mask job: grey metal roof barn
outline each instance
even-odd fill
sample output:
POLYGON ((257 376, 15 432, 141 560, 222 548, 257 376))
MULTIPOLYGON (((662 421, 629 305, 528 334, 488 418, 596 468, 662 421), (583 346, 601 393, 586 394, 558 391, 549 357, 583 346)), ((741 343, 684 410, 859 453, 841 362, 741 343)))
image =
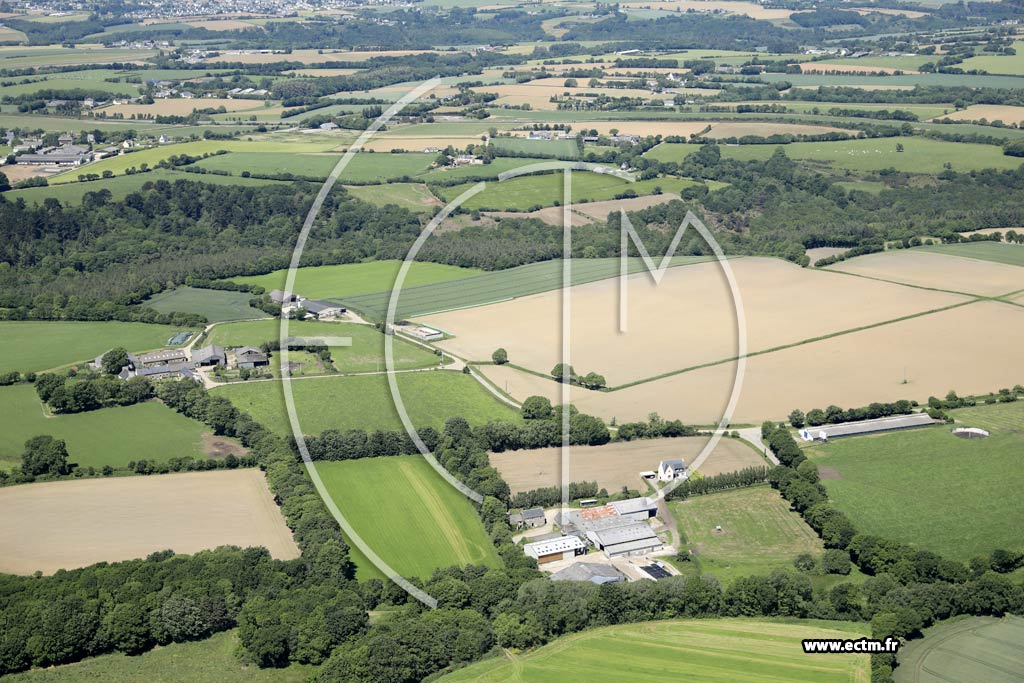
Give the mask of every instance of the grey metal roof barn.
POLYGON ((626 580, 626 576, 612 565, 592 562, 578 562, 551 575, 550 580, 555 581, 586 581, 597 584, 622 582, 626 580))
POLYGON ((800 431, 801 437, 807 440, 824 440, 843 437, 923 427, 939 423, 925 413, 912 413, 914 414, 896 416, 846 423, 808 427, 800 431))

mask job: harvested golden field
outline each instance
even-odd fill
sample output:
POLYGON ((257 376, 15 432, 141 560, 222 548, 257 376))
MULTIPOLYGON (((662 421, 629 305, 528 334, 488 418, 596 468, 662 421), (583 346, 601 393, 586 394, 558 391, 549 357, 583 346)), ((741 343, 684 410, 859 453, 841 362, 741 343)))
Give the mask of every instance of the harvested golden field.
MULTIPOLYGON (((611 97, 625 97, 649 99, 659 98, 666 99, 672 95, 657 95, 648 90, 631 88, 586 87, 585 82, 582 87, 567 87, 563 85, 564 79, 558 79, 558 84, 538 84, 538 81, 520 84, 482 85, 473 90, 484 93, 496 93, 499 97, 497 104, 519 105, 528 104, 535 110, 557 110, 557 104, 550 101, 552 97, 563 98, 567 93, 573 97, 586 97, 596 95, 605 95, 611 97)), ((553 79, 539 79, 547 82, 553 79)))
POLYGON ((647 2, 627 2, 620 5, 623 9, 651 9, 675 12, 686 12, 690 10, 698 12, 714 12, 744 15, 755 19, 772 20, 787 19, 792 14, 792 10, 766 8, 757 3, 727 0, 669 0, 662 2, 655 1, 647 2))
POLYGON ((848 250, 848 248, 830 247, 819 247, 817 248, 812 248, 805 251, 810 260, 810 265, 812 265, 818 260, 840 254, 848 250))
POLYGON ((210 63, 227 62, 235 62, 247 64, 264 64, 285 61, 312 64, 341 61, 362 62, 378 56, 400 56, 435 52, 431 50, 362 51, 327 50, 307 49, 297 49, 287 54, 279 52, 273 53, 236 50, 226 51, 215 57, 205 60, 210 63))
POLYGON ((705 135, 709 138, 718 139, 730 137, 757 136, 765 137, 777 134, 806 135, 818 135, 833 132, 852 132, 847 130, 829 126, 820 126, 801 124, 793 124, 777 122, 723 122, 714 124, 710 132, 705 135))
POLYGON ((217 109, 223 106, 228 111, 264 110, 264 101, 260 100, 216 98, 170 98, 157 100, 152 105, 140 104, 112 104, 102 109, 108 116, 112 114, 121 114, 127 119, 133 117, 167 115, 179 115, 186 116, 198 109, 217 109))
POLYGON ((830 63, 816 62, 807 62, 799 64, 802 73, 835 73, 866 74, 881 73, 892 74, 898 72, 906 74, 915 74, 920 72, 912 70, 888 67, 851 64, 830 63))
POLYGON ((688 137, 693 134, 699 133, 708 126, 710 122, 698 121, 579 121, 572 124, 573 131, 597 130, 599 135, 610 135, 613 128, 620 134, 625 135, 653 136, 660 135, 664 137, 673 136, 688 137))
POLYGON ((463 135, 400 135, 377 134, 363 144, 362 149, 378 152, 390 152, 394 150, 401 150, 413 152, 422 152, 429 147, 443 148, 450 146, 457 148, 464 148, 470 144, 481 144, 480 135, 469 134, 463 135))
POLYGON ((0 513, 5 523, 0 526, 0 571, 28 575, 38 570, 50 574, 61 568, 78 568, 102 561, 118 561, 144 557, 153 552, 168 549, 184 554, 226 545, 267 547, 274 558, 291 559, 298 557, 299 551, 267 486, 263 473, 256 468, 208 472, 50 482, 0 488, 0 513))
MULTIPOLYGON (((655 285, 647 272, 628 277, 628 334, 619 334, 619 278, 589 283, 572 288, 572 364, 579 373, 596 372, 604 375, 612 386, 735 356, 737 352, 734 310, 730 290, 720 264, 712 262, 667 269, 660 285, 655 285)), ((730 261, 743 298, 750 351, 758 351, 958 303, 966 299, 960 296, 911 288, 820 270, 808 270, 777 259, 744 257, 730 261)), ((426 316, 424 322, 456 336, 437 345, 470 361, 489 359, 494 348, 505 347, 512 363, 546 374, 561 358, 561 291, 553 291, 491 305, 426 316)))
POLYGON ((23 164, 16 164, 14 165, 3 165, 0 169, 12 184, 33 177, 46 177, 53 176, 54 172, 47 172, 47 167, 23 164))
POLYGON ((997 232, 1003 234, 1003 240, 1005 243, 1005 234, 1009 231, 1013 230, 1019 234, 1024 232, 1024 227, 1018 227, 996 228, 989 228, 970 231, 959 233, 963 236, 968 237, 975 234, 979 234, 990 235, 997 232))
MULTIPOLYGON (((644 491, 647 487, 638 472, 656 470, 661 460, 681 458, 688 464, 699 455, 710 437, 685 437, 617 442, 601 446, 575 446, 571 448, 569 481, 597 481, 599 487, 613 492, 624 486, 644 491)), ((488 454, 491 464, 497 468, 514 493, 543 487, 560 486, 562 480, 560 447, 488 454)), ((765 460, 746 444, 738 440, 725 438, 720 440, 712 453, 698 470, 706 476, 735 471, 743 468, 767 464, 765 460)))
POLYGON ((984 296, 996 296, 1024 288, 1024 268, 970 258, 911 250, 896 250, 863 256, 836 264, 830 270, 889 280, 912 285, 935 288, 984 296))
MULTIPOLYGON (((758 424, 765 419, 783 419, 794 408, 808 409, 833 404, 850 407, 906 398, 924 402, 929 396, 943 396, 953 387, 961 394, 983 393, 1024 382, 1024 370, 1011 360, 1019 356, 1019 340, 1024 337, 1024 308, 996 302, 983 301, 945 311, 749 358, 733 422, 758 424), (984 352, 978 352, 980 340, 984 340, 984 352)), ((735 377, 734 361, 607 393, 578 390, 573 396, 574 405, 584 412, 621 421, 643 418, 652 411, 690 423, 708 423, 720 419, 735 377)), ((815 296, 822 305, 803 309, 810 316, 835 300, 815 296)))
POLYGON ((960 111, 951 111, 947 114, 936 117, 932 120, 948 118, 952 120, 975 121, 985 119, 989 122, 1000 120, 1007 124, 1013 123, 1018 124, 1024 123, 1024 107, 1003 105, 972 105, 960 111))
POLYGON ((581 203, 574 203, 572 207, 575 214, 580 214, 601 221, 605 220, 610 212, 617 212, 621 209, 628 211, 636 211, 665 203, 679 198, 678 194, 667 194, 651 195, 626 199, 581 203))
POLYGON ((914 10, 879 8, 853 8, 853 11, 863 15, 872 13, 885 14, 897 16, 901 15, 913 19, 915 19, 927 16, 927 13, 914 10))

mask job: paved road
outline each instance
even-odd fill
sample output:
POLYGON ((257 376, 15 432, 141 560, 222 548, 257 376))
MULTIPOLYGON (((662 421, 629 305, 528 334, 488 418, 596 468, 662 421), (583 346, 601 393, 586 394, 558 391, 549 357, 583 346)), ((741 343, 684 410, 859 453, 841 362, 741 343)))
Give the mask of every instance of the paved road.
POLYGON ((737 430, 742 438, 750 443, 754 448, 760 452, 770 461, 776 465, 780 465, 781 463, 762 440, 760 427, 748 428, 737 430))

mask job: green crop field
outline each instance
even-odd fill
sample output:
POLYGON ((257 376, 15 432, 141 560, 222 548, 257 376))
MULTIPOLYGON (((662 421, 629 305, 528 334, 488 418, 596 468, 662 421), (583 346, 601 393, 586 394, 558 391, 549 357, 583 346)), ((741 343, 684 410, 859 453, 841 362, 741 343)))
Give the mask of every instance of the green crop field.
MULTIPOLYGON (((993 145, 958 143, 920 137, 901 137, 848 140, 828 142, 801 142, 783 145, 759 144, 720 147, 724 157, 741 160, 767 160, 780 146, 789 158, 808 160, 831 165, 835 168, 856 171, 876 171, 890 168, 913 173, 941 173, 945 163, 950 162, 954 170, 963 171, 988 168, 1015 169, 1021 165, 1021 159, 1004 155, 1001 148, 993 145), (896 144, 903 144, 904 152, 898 152, 896 144)), ((663 143, 647 154, 661 161, 679 160, 698 150, 699 146, 680 143, 663 143)))
POLYGON ((807 638, 855 638, 868 634, 867 624, 807 620, 795 621, 739 619, 703 619, 647 622, 594 629, 561 638, 548 645, 523 655, 508 654, 474 664, 439 679, 439 683, 559 683, 570 680, 592 683, 661 683, 665 681, 755 681, 762 683, 863 683, 870 680, 869 655, 822 655, 810 657, 802 652, 801 640, 807 638))
POLYGON ((1007 403, 1000 403, 957 409, 949 412, 957 422, 970 427, 978 427, 993 432, 1012 433, 1024 435, 1024 404, 1019 401, 1007 403))
MULTIPOLYGON (((265 186, 274 184, 278 181, 209 174, 187 173, 163 169, 158 169, 153 171, 84 182, 70 182, 42 187, 13 190, 4 195, 10 200, 22 198, 28 203, 41 203, 48 198, 55 198, 64 205, 79 204, 86 193, 109 190, 112 199, 119 200, 131 193, 139 190, 146 184, 164 180, 172 183, 179 180, 219 185, 265 186)), ((92 172, 82 168, 81 173, 92 172)))
MULTIPOLYGON (((372 372, 384 369, 384 335, 374 327, 359 324, 300 321, 289 321, 289 336, 315 339, 322 336, 349 337, 353 341, 349 347, 330 347, 334 366, 341 372, 372 372)), ((247 345, 259 346, 262 342, 279 340, 280 334, 280 322, 277 318, 258 321, 237 322, 214 326, 205 342, 228 347, 247 345)), ((438 364, 440 358, 431 351, 396 337, 394 341, 394 368, 400 370, 430 367, 438 364)))
POLYGON ((41 90, 69 90, 80 89, 105 92, 111 95, 121 95, 135 97, 139 95, 140 86, 136 84, 112 82, 108 82, 101 78, 52 77, 42 80, 26 83, 21 83, 0 88, 0 96, 15 96, 35 93, 41 90))
POLYGON ((432 211, 439 206, 437 201, 425 184, 407 183, 390 183, 378 185, 347 186, 346 189, 353 197, 375 205, 382 206, 393 204, 414 212, 432 211))
MULTIPOLYGON (((508 180, 490 182, 483 191, 467 200, 462 206, 467 210, 528 211, 534 208, 558 205, 563 199, 563 173, 550 173, 513 178, 508 180)), ((632 182, 610 175, 577 171, 572 177, 572 202, 610 200, 631 190, 636 196, 654 194, 659 187, 663 192, 678 193, 685 187, 696 185, 696 181, 668 177, 632 182)), ((462 193, 473 187, 475 183, 433 188, 445 203, 453 201, 462 193)))
MULTIPOLYGON (((316 467, 332 497, 342 512, 368 546, 402 576, 428 578, 436 568, 470 564, 500 567, 501 563, 469 499, 441 478, 423 457, 411 455, 373 458, 336 462, 317 462, 316 467)), ((352 545, 352 556, 357 565, 359 578, 381 577, 381 573, 352 545)))
MULTIPOLYGON (((1019 504, 1019 492, 1024 483, 1024 471, 1018 466, 1024 438, 1019 425, 1024 424, 1024 406, 1018 407, 1015 427, 990 430, 991 437, 971 441, 953 436, 949 427, 940 426, 890 434, 841 439, 806 449, 822 471, 823 481, 835 506, 848 514, 861 532, 877 534, 962 561, 997 548, 1024 550, 1024 541, 1018 531, 1024 524, 1024 509, 1019 504)), ((973 415, 983 422, 989 408, 977 408, 973 415)))
MULTIPOLYGON (((317 299, 360 296, 391 289, 402 265, 400 261, 389 260, 354 264, 302 267, 297 270, 294 290, 305 297, 317 299)), ((479 275, 480 270, 423 262, 413 262, 407 273, 403 289, 479 275)), ((233 282, 262 286, 268 291, 284 288, 288 270, 281 269, 264 275, 231 278, 233 282)))
POLYGON ((268 318, 269 314, 248 305, 252 295, 246 292, 240 292, 193 288, 184 286, 160 293, 145 301, 144 305, 163 313, 180 312, 193 313, 205 316, 211 322, 242 320, 256 318, 268 318))
POLYGON ((923 639, 910 640, 900 651, 898 657, 899 664, 894 673, 895 683, 974 683, 980 681, 991 683, 1009 683, 1022 680, 1020 674, 1024 669, 1024 619, 1018 616, 1007 616, 1001 619, 990 617, 974 617, 945 621, 925 630, 923 639))
MULTIPOLYGON (((940 245, 921 247, 922 250, 938 253, 1001 263, 1018 266, 1024 266, 1024 246, 986 241, 975 243, 940 245)), ((1022 287, 1024 287, 1024 279, 1022 279, 1022 287)))
POLYGON ((1015 76, 1024 76, 1024 41, 1015 41, 1012 47, 1016 50, 1016 54, 1010 55, 983 54, 964 60, 960 66, 965 70, 983 70, 993 74, 1003 74, 1015 76))
POLYGON ((19 465, 25 442, 35 436, 47 434, 66 441, 71 461, 83 467, 122 466, 129 462, 144 459, 162 462, 174 457, 204 457, 202 436, 208 429, 203 424, 186 417, 154 401, 122 407, 106 408, 88 412, 48 417, 32 386, 23 384, 0 388, 0 412, 4 417, 5 428, 0 431, 0 464, 7 467, 19 465))
POLYGON ((499 174, 525 166, 537 163, 550 162, 552 159, 508 157, 497 157, 488 164, 478 165, 468 165, 456 167, 447 167, 432 169, 423 174, 420 178, 426 182, 439 181, 448 181, 463 178, 497 178, 499 174))
MULTIPOLYGON (((467 280, 455 280, 426 285, 402 288, 396 312, 396 320, 447 310, 493 303, 561 288, 563 261, 556 259, 478 275, 467 280)), ((571 265, 571 283, 577 285, 618 276, 620 272, 619 258, 596 259, 574 259, 571 265)), ((391 295, 391 291, 379 291, 364 295, 333 297, 364 315, 378 319, 385 318, 391 295)), ((704 262, 711 258, 700 256, 675 256, 670 263, 672 267, 704 262)), ((630 274, 645 269, 642 259, 631 257, 628 264, 630 274)))
MULTIPOLYGON (((291 383, 301 427, 305 434, 318 434, 327 429, 404 430, 384 374, 298 379, 291 383)), ((446 419, 455 416, 465 417, 472 425, 494 420, 519 421, 519 412, 500 402, 470 376, 455 372, 438 370, 397 374, 397 382, 403 403, 414 426, 442 428, 446 419)), ((249 412, 255 420, 280 434, 291 435, 291 430, 284 404, 284 390, 281 381, 264 381, 232 384, 214 389, 213 393, 228 397, 239 409, 249 412)))
POLYGON ((4 340, 6 352, 0 357, 0 372, 15 370, 26 372, 46 370, 79 361, 91 360, 113 347, 122 346, 133 352, 140 352, 160 347, 173 335, 184 330, 172 326, 119 322, 72 322, 2 321, 0 325, 0 337, 4 340))
MULTIPOLYGON (((339 153, 303 153, 300 147, 291 152, 284 150, 273 152, 256 151, 234 151, 230 154, 213 157, 199 161, 196 165, 209 170, 225 171, 237 175, 245 171, 258 171, 264 173, 291 173, 296 175, 326 178, 343 155, 339 153)), ((418 153, 400 154, 378 153, 362 153, 353 156, 340 177, 342 182, 355 183, 380 183, 392 179, 415 176, 426 171, 435 159, 435 155, 418 153)))
POLYGON ((700 573, 713 574, 724 582, 739 576, 766 574, 777 568, 792 568, 793 558, 802 553, 821 554, 825 549, 817 535, 776 491, 766 486, 761 486, 692 497, 669 505, 688 546, 695 551, 700 573), (716 531, 717 526, 723 527, 721 532, 716 531))
POLYGON ((842 86, 858 86, 868 88, 875 86, 938 86, 955 87, 960 86, 984 88, 1007 88, 1014 89, 1022 87, 1022 79, 1012 76, 928 73, 901 75, 879 76, 848 74, 829 75, 765 73, 760 75, 763 81, 770 83, 788 82, 797 87, 842 86))
POLYGON ((238 658, 239 638, 235 630, 215 634, 202 641, 164 645, 135 657, 118 653, 99 656, 77 663, 26 672, 5 677, 6 683, 83 683, 99 681, 106 683, 178 683, 182 681, 193 683, 305 683, 317 671, 316 667, 305 665, 292 665, 286 668, 274 668, 260 669, 253 665, 243 665, 238 658))
POLYGON ((519 137, 496 137, 490 139, 488 144, 496 150, 499 154, 503 152, 526 155, 536 155, 542 157, 555 157, 565 159, 575 159, 579 157, 579 148, 575 139, 552 140, 534 139, 519 137))

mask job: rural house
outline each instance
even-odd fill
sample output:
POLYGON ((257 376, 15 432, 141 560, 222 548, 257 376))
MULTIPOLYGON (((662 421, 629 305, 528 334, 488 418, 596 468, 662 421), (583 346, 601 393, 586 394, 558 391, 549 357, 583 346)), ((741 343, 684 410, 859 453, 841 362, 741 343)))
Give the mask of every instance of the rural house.
POLYGON ((533 528, 543 527, 547 522, 543 509, 539 507, 535 507, 518 513, 513 513, 509 515, 509 524, 516 529, 533 528))
POLYGON ((658 472, 658 479, 661 481, 671 481, 684 475, 685 471, 685 462, 681 459, 662 460, 659 465, 658 472))

